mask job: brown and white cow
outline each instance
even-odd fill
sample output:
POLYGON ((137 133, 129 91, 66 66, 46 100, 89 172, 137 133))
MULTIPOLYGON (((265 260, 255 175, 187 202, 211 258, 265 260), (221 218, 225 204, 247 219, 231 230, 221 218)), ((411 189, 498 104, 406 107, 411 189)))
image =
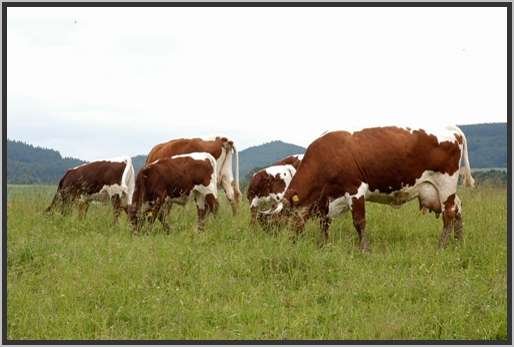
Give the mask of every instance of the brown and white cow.
POLYGON ((217 167, 217 185, 222 187, 231 205, 234 216, 236 214, 239 201, 241 194, 239 186, 239 160, 238 153, 233 142, 224 137, 214 137, 216 138, 206 140, 199 138, 186 139, 184 138, 173 140, 154 146, 148 155, 146 160, 146 164, 150 163, 158 159, 167 158, 175 155, 196 152, 205 152, 209 153, 216 159, 217 167), (234 181, 233 175, 232 160, 232 155, 235 155, 236 165, 235 172, 236 176, 234 181))
POLYGON ((266 217, 271 209, 275 209, 282 198, 291 180, 299 166, 304 154, 296 154, 285 157, 267 168, 263 168, 254 173, 249 183, 247 194, 247 198, 250 204, 251 216, 251 223, 254 224, 258 220, 263 223, 270 220, 266 217))
POLYGON ((275 209, 282 199, 287 188, 296 172, 296 170, 294 166, 290 164, 284 165, 275 165, 259 170, 251 178, 247 192, 247 198, 250 204, 251 216, 251 223, 253 224, 257 221, 258 217, 261 222, 264 222, 263 217, 263 211, 275 209))
POLYGON ((96 200, 100 201, 111 200, 114 212, 114 223, 116 223, 123 208, 125 212, 132 201, 132 196, 134 191, 135 177, 133 165, 130 157, 112 159, 95 161, 83 164, 68 170, 60 180, 57 191, 50 205, 45 212, 51 212, 60 205, 60 210, 63 215, 67 214, 71 211, 71 207, 76 203, 78 204, 79 214, 79 218, 84 218, 87 212, 90 202, 96 200))
POLYGON ((427 129, 392 127, 369 128, 354 132, 342 131, 329 132, 311 143, 307 150, 300 166, 285 193, 284 198, 275 211, 277 212, 284 208, 293 214, 297 232, 302 231, 307 217, 314 215, 320 216, 324 239, 328 239, 328 229, 331 218, 347 210, 351 211, 354 225, 359 235, 361 250, 369 249, 365 227, 365 200, 398 207, 409 200, 417 198, 422 212, 428 211, 443 215, 443 230, 440 237, 440 247, 446 246, 452 229, 459 240, 463 238, 462 209, 461 201, 456 194, 459 172, 463 173, 463 185, 474 186, 469 164, 466 138, 463 132, 456 126, 449 126, 438 129, 427 129), (460 168, 462 159, 464 166, 460 168))
POLYGON ((173 203, 185 205, 191 196, 196 202, 198 216, 198 230, 203 230, 205 218, 209 212, 215 213, 218 207, 217 196, 217 172, 216 161, 211 154, 203 152, 194 152, 156 160, 143 167, 138 173, 133 198, 133 203, 129 209, 129 216, 135 232, 139 231, 147 219, 152 225, 157 217, 167 232, 170 228, 166 220, 173 203))

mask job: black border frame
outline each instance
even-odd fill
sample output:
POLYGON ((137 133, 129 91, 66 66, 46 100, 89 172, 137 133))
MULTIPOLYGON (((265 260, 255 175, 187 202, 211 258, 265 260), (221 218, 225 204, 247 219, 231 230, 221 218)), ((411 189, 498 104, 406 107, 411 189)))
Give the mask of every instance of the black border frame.
POLYGON ((512 33, 512 2, 355 2, 73 2, 2 2, 2 160, 2 344, 17 345, 81 345, 86 344, 109 345, 152 345, 175 344, 195 344, 216 345, 220 344, 235 345, 274 345, 311 344, 324 345, 344 344, 367 345, 396 344, 408 345, 431 344, 464 345, 512 345, 512 188, 512 33), (507 340, 11 340, 7 338, 7 185, 7 11, 7 7, 505 7, 507 11, 507 171, 508 178, 507 187, 507 205, 508 209, 507 224, 507 340))

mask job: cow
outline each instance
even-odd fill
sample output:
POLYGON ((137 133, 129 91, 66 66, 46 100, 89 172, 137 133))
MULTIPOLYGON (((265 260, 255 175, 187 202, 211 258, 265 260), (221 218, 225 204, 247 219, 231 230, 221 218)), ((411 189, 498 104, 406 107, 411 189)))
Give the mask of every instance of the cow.
POLYGON ((133 202, 129 209, 129 217, 135 233, 139 232, 147 219, 152 225, 157 217, 168 233, 170 229, 166 219, 173 204, 185 205, 190 198, 194 199, 197 207, 198 221, 197 228, 199 232, 204 230, 204 221, 208 213, 216 213, 218 207, 217 194, 217 164, 215 159, 211 154, 203 152, 195 152, 186 154, 176 155, 170 158, 158 159, 144 166, 137 174, 133 202))
POLYGON ((251 214, 251 224, 255 224, 258 219, 263 224, 270 224, 271 220, 266 216, 270 210, 269 209, 262 213, 265 208, 275 208, 277 203, 280 201, 287 187, 299 166, 304 154, 295 154, 286 157, 273 163, 270 167, 260 169, 253 174, 250 180, 247 192, 247 198, 250 204, 251 214))
POLYGON ((241 194, 239 186, 239 156, 233 142, 225 137, 217 137, 210 139, 205 139, 197 138, 187 139, 183 138, 173 140, 154 146, 148 155, 146 161, 146 165, 158 159, 164 158, 168 158, 174 155, 196 152, 205 152, 209 153, 216 159, 217 165, 217 185, 222 187, 231 205, 233 215, 236 215, 241 194), (236 176, 234 181, 232 169, 232 155, 235 155, 236 162, 235 175, 236 176))
POLYGON ((126 210, 131 203, 134 190, 135 180, 134 168, 130 157, 121 157, 116 159, 99 160, 83 164, 68 170, 64 175, 59 182, 57 190, 51 203, 45 212, 50 213, 55 209, 59 207, 62 215, 66 215, 70 213, 72 206, 77 202, 80 219, 85 218, 91 201, 101 201, 110 200, 112 204, 114 216, 113 222, 117 223, 121 210, 126 210))
MULTIPOLYGON (((251 216, 251 223, 255 224, 258 218, 264 215, 259 213, 264 209, 274 209, 281 200, 288 186, 296 172, 295 166, 289 164, 283 165, 274 165, 260 170, 252 175, 247 192, 247 198, 250 204, 251 216)), ((264 222, 263 218, 259 218, 260 222, 264 222)))
POLYGON ((291 155, 284 158, 274 163, 273 165, 287 165, 287 164, 291 165, 297 170, 302 160, 304 155, 302 154, 294 154, 296 155, 291 155))
POLYGON ((307 219, 312 216, 319 216, 324 241, 328 239, 328 229, 332 218, 345 211, 351 211, 354 226, 358 234, 361 250, 367 251, 369 247, 366 233, 365 202, 370 201, 398 207, 410 200, 417 198, 422 212, 434 212, 437 218, 442 213, 443 229, 439 239, 439 248, 446 247, 450 233, 454 230, 455 238, 463 240, 462 205, 456 191, 460 172, 463 176, 463 186, 475 186, 469 163, 466 136, 457 126, 450 126, 432 129, 389 126, 363 129, 355 132, 343 131, 335 131, 324 134, 309 145, 301 164, 288 187, 281 202, 272 213, 276 213, 284 209, 289 212, 297 232, 301 232, 307 219), (464 165, 461 169, 461 160, 464 165))

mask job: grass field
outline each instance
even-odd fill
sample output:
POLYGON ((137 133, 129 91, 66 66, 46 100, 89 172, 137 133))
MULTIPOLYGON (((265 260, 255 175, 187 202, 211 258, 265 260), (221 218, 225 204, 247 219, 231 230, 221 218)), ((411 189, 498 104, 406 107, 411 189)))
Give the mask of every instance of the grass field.
POLYGON ((125 214, 117 226, 111 226, 111 208, 104 206, 92 206, 85 221, 77 221, 76 212, 69 218, 43 216, 42 211, 49 203, 55 188, 40 186, 8 186, 8 339, 507 339, 507 189, 481 187, 473 190, 459 187, 464 213, 465 242, 460 244, 453 240, 445 251, 436 249, 443 222, 432 215, 421 215, 415 201, 397 209, 375 204, 367 204, 367 227, 372 253, 363 255, 357 248, 357 237, 348 214, 341 217, 330 227, 330 243, 319 248, 320 237, 317 222, 309 222, 305 234, 293 245, 286 230, 274 236, 250 227, 248 205, 245 201, 238 217, 232 218, 228 204, 223 200, 219 215, 208 220, 205 233, 195 233, 196 211, 191 203, 185 208, 173 207, 170 219, 174 231, 167 236, 158 223, 148 235, 132 237, 125 214))

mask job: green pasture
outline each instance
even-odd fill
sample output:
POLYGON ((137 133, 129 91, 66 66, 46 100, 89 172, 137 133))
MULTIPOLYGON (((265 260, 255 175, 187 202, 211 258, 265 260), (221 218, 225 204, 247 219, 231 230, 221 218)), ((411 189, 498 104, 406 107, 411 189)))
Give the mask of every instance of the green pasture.
POLYGON ((79 221, 75 212, 71 217, 45 216, 42 211, 48 205, 55 190, 53 186, 9 186, 7 213, 8 339, 384 339, 507 339, 507 193, 505 188, 481 187, 472 190, 459 187, 464 219, 464 244, 451 239, 448 249, 440 251, 437 246, 443 222, 432 215, 421 215, 416 201, 397 209, 370 203, 367 208, 367 224, 371 253, 363 254, 358 250, 356 234, 349 215, 340 216, 330 227, 330 242, 322 246, 317 221, 309 222, 305 232, 296 243, 290 241, 287 228, 272 234, 249 226, 248 202, 244 201, 238 216, 233 218, 227 201, 223 199, 218 216, 208 219, 205 233, 195 232, 196 212, 192 203, 185 208, 174 206, 169 217, 173 231, 167 236, 158 224, 147 234, 133 237, 124 214, 119 225, 112 225, 111 207, 104 205, 92 205, 85 220, 79 221))

